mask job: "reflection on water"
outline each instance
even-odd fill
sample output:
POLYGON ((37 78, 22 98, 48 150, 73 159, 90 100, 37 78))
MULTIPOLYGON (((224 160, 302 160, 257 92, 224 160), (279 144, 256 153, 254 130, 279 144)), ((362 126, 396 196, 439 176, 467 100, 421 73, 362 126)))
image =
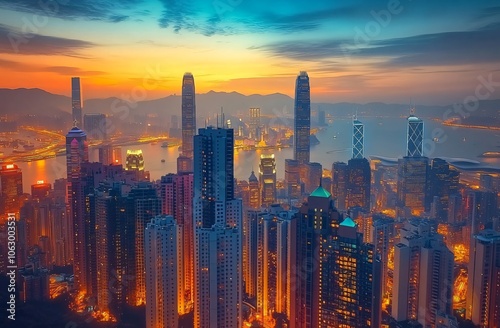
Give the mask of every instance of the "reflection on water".
MULTIPOLYGON (((497 150, 500 140, 500 136, 491 131, 448 127, 433 121, 425 120, 426 157, 443 157, 466 158, 479 161, 489 165, 500 167, 500 159, 476 157, 484 152, 497 150), (432 140, 439 133, 438 142, 432 140)), ((375 118, 360 118, 365 125, 365 155, 375 155, 387 157, 398 157, 403 156, 406 148, 406 120, 399 118, 384 120, 382 125, 378 124, 380 120, 375 118)), ((332 162, 339 161, 347 161, 351 155, 352 121, 345 119, 337 119, 327 128, 318 132, 317 137, 321 144, 311 147, 311 161, 321 163, 325 169, 331 169, 332 162)), ((126 149, 142 149, 145 162, 145 169, 150 171, 152 179, 158 179, 163 175, 176 171, 176 160, 179 154, 178 147, 163 148, 158 144, 148 144, 122 146, 122 162, 125 163, 126 149)), ((284 178, 284 160, 293 157, 293 148, 287 148, 273 150, 239 151, 235 152, 235 177, 239 179, 248 179, 252 170, 258 174, 260 154, 275 154, 278 179, 284 178)), ((55 158, 27 163, 17 163, 23 172, 24 191, 29 193, 30 185, 39 180, 43 180, 53 183, 54 179, 66 177, 65 156, 60 156, 55 158)), ((90 149, 90 160, 98 161, 98 149, 90 149)))

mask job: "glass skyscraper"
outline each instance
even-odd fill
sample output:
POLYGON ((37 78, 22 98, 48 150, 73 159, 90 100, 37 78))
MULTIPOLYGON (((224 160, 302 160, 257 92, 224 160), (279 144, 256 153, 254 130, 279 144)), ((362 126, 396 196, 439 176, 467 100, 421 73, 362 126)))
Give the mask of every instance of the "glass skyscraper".
POLYGON ((195 87, 193 73, 184 73, 182 87, 182 157, 185 157, 189 159, 189 165, 192 169, 193 153, 193 138, 196 133, 196 117, 195 94, 195 87))
POLYGON ((359 159, 364 158, 364 127, 363 123, 356 119, 353 122, 353 141, 352 158, 355 159, 359 159))
POLYGON ((414 115, 410 115, 408 118, 407 135, 407 157, 418 157, 423 156, 423 143, 424 125, 423 121, 414 115))
POLYGON ((294 113, 294 159, 299 161, 300 164, 308 163, 310 160, 310 111, 311 113, 310 104, 310 87, 308 73, 302 70, 297 77, 296 82, 294 113))
POLYGON ((71 79, 72 101, 72 113, 73 121, 76 121, 81 127, 83 123, 82 114, 82 106, 81 91, 80 78, 78 77, 72 77, 71 79))

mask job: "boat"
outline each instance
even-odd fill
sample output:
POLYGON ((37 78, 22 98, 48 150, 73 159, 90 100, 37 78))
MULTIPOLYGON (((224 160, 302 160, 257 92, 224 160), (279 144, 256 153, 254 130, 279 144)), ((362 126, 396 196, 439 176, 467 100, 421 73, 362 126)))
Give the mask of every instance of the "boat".
POLYGON ((496 151, 489 151, 485 152, 478 157, 493 158, 500 158, 500 152, 496 151))
POLYGON ((161 159, 161 162, 164 163, 165 163, 165 159, 161 159))
POLYGON ((161 146, 163 148, 167 148, 168 147, 168 143, 167 142, 163 142, 161 146))

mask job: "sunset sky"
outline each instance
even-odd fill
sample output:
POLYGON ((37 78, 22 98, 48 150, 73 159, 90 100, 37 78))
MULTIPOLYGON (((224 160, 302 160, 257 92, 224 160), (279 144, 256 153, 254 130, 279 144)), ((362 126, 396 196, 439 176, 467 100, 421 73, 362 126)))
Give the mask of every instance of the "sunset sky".
MULTIPOLYGON (((500 7, 496 1, 464 1, 450 0, 436 1, 410 0, 370 1, 222 0, 121 0, 79 0, 28 0, 0 1, 0 88, 41 88, 53 93, 70 95, 70 76, 81 76, 84 98, 123 96, 147 90, 143 96, 152 99, 180 93, 182 77, 187 70, 194 73, 197 93, 216 91, 269 94, 278 92, 293 96, 295 75, 302 70, 309 72, 313 102, 360 102, 379 101, 407 103, 411 97, 418 104, 445 104, 462 101, 466 96, 473 95, 480 75, 500 82, 500 7)), ((500 87, 497 87, 492 98, 500 98, 500 87)))

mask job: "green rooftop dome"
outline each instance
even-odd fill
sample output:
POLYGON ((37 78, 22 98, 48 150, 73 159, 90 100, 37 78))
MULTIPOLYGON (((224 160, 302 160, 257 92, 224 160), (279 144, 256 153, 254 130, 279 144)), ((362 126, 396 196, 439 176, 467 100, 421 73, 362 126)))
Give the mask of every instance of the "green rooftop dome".
POLYGON ((320 186, 309 195, 313 197, 329 198, 331 195, 328 191, 321 186, 320 186))
POLYGON ((356 223, 349 217, 346 217, 340 224, 340 226, 352 227, 356 227, 356 223))

